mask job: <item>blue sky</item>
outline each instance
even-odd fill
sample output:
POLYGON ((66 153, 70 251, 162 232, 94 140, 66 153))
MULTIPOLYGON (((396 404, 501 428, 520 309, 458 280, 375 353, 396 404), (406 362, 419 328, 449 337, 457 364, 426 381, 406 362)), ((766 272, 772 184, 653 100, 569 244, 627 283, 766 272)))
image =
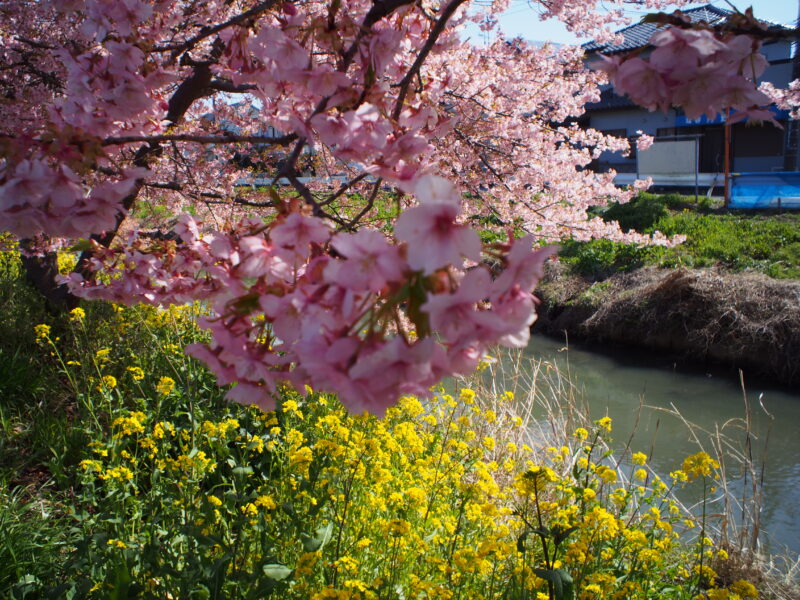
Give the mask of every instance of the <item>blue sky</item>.
MULTIPOLYGON (((508 38, 519 36, 532 41, 550 41, 558 43, 579 43, 583 41, 567 31, 559 21, 539 21, 539 13, 536 7, 531 7, 527 0, 512 0, 510 8, 500 20, 501 26, 508 38)), ((784 24, 792 24, 797 17, 798 5, 797 0, 751 0, 747 2, 742 2, 738 0, 731 0, 741 11, 752 5, 756 16, 773 22, 784 24)), ((468 33, 473 42, 480 43, 482 33, 476 28, 471 28, 468 33)), ((721 8, 730 8, 725 0, 715 0, 710 3, 721 8)), ((638 10, 630 10, 629 13, 634 19, 641 18, 646 12, 638 10)), ((708 3, 702 2, 689 5, 691 7, 700 6, 708 3)))

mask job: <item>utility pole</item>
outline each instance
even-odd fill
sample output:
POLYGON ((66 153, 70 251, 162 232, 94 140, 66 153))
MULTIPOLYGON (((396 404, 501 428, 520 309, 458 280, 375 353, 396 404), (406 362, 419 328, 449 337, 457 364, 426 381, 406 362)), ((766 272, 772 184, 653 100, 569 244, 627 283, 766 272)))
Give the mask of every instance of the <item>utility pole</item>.
MULTIPOLYGON (((800 170, 800 165, 798 165, 798 160, 800 141, 800 122, 790 119, 787 124, 786 133, 784 171, 796 171, 800 170)), ((798 15, 795 24, 795 35, 792 45, 792 69, 790 81, 800 78, 800 41, 797 36, 800 29, 800 0, 798 0, 798 15)))

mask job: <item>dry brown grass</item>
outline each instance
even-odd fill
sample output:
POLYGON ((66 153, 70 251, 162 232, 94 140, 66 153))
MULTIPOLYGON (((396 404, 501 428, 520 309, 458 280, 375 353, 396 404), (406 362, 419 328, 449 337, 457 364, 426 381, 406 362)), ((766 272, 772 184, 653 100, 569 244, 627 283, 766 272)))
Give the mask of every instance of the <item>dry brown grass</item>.
POLYGON ((694 269, 663 270, 653 267, 646 267, 629 273, 618 274, 592 287, 574 281, 562 271, 551 273, 551 281, 543 286, 544 303, 541 320, 543 328, 553 332, 566 330, 572 335, 599 341, 608 341, 677 352, 693 359, 731 364, 755 374, 769 375, 791 385, 800 382, 800 281, 776 280, 757 273, 730 274, 711 269, 694 269))

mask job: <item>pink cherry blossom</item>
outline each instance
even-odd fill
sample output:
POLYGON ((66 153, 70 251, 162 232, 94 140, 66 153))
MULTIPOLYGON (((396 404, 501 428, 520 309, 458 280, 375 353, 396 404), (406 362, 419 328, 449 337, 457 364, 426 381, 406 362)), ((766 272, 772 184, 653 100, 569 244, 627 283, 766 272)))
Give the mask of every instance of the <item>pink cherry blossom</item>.
POLYGON ((272 242, 278 246, 295 249, 299 253, 307 252, 307 247, 311 244, 323 244, 330 238, 330 231, 321 221, 307 217, 297 213, 292 213, 281 223, 272 229, 270 235, 272 242))
POLYGON ((459 344, 466 335, 491 338, 499 324, 491 312, 478 310, 477 305, 487 299, 491 281, 489 273, 484 267, 478 267, 467 272, 455 292, 447 294, 435 294, 420 308, 429 314, 431 327, 440 332, 447 342, 459 344))
POLYGON ((355 290, 380 291, 388 282, 400 281, 403 275, 404 264, 399 255, 398 249, 388 243, 385 236, 378 231, 366 229, 353 234, 338 233, 332 240, 332 247, 348 260, 342 261, 332 261, 326 269, 326 279, 355 290))
POLYGON ((670 98, 668 85, 662 73, 645 60, 638 58, 632 58, 622 63, 617 70, 614 80, 614 84, 627 93, 639 104, 651 110, 664 110, 668 107, 668 103, 670 98))

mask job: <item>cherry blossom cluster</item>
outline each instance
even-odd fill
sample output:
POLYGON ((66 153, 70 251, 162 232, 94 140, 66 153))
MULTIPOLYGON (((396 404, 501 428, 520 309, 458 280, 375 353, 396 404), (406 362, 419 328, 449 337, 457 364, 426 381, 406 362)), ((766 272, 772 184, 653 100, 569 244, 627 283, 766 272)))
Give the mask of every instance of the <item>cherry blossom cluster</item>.
MULTIPOLYGON (((212 314, 204 321, 213 341, 188 350, 215 370, 221 385, 233 384, 231 399, 269 404, 269 393, 282 381, 337 392, 350 407, 380 412, 401 393, 421 394, 442 377, 474 369, 490 344, 524 345, 535 314, 532 290, 551 251, 542 247, 567 236, 582 240, 603 237, 632 242, 670 244, 680 240, 622 232, 618 225, 587 216, 589 207, 631 198, 646 182, 624 191, 613 186, 614 172, 597 174, 585 168, 604 151, 630 151, 629 142, 576 126, 587 102, 597 102, 605 75, 584 68, 582 48, 532 45, 499 37, 481 49, 462 39, 460 26, 472 19, 489 31, 508 2, 493 2, 474 10, 467 0, 263 0, 213 0, 192 3, 163 0, 7 0, 0 21, 0 92, 6 101, 0 104, 0 226, 41 251, 78 238, 89 240, 68 283, 75 296, 157 304, 205 301, 212 314), (482 246, 477 227, 510 233, 508 242, 482 246), (146 209, 152 202, 171 215, 151 223, 146 209), (378 201, 386 189, 396 205, 393 218, 378 201), (301 181, 302 170, 315 172, 316 181, 301 181), (144 222, 160 231, 148 236, 141 232, 144 222), (505 269, 490 273, 484 259, 505 269), (199 218, 173 216, 188 210, 199 218)), ((651 58, 606 59, 606 71, 639 102, 654 109, 681 101, 691 116, 723 107, 752 112, 766 97, 751 86, 765 65, 749 37, 674 28, 659 31, 651 58), (731 74, 718 95, 712 86, 731 74)), ((604 38, 621 14, 598 11, 599 0, 542 0, 543 15, 561 18, 572 30, 604 38)), ((661 8, 664 0, 647 0, 648 7, 661 8)))
POLYGON ((629 96, 634 102, 651 110, 665 111, 673 105, 682 107, 689 119, 696 119, 705 114, 712 119, 721 112, 736 111, 730 118, 730 123, 745 119, 775 121, 766 106, 772 100, 754 84, 769 64, 760 51, 761 41, 750 36, 716 32, 704 27, 684 29, 674 26, 666 26, 658 29, 649 40, 654 49, 647 56, 631 54, 625 55, 601 56, 594 67, 607 73, 616 90, 629 96))
POLYGON ((796 119, 800 118, 800 80, 793 80, 786 89, 780 89, 776 88, 769 82, 762 82, 759 89, 773 100, 779 108, 790 111, 791 118, 796 119))
POLYGON ((66 164, 52 162, 41 156, 23 160, 14 165, 7 165, 5 174, 6 180, 0 188, 0 203, 5 209, 0 214, 0 230, 11 231, 21 237, 33 237, 45 231, 51 236, 67 238, 79 238, 93 231, 102 231, 113 228, 120 213, 122 199, 129 194, 135 183, 137 175, 144 175, 144 169, 126 169, 117 180, 109 178, 99 182, 92 188, 87 188, 79 176, 66 164))
POLYGON ((210 345, 193 345, 187 351, 210 366, 222 385, 237 383, 228 393, 231 400, 271 407, 272 393, 281 382, 337 392, 348 409, 382 414, 402 394, 424 394, 443 377, 473 371, 492 344, 525 347, 535 315, 533 289, 543 273, 543 262, 556 250, 552 247, 534 250, 531 236, 491 248, 492 256, 506 267, 494 280, 488 268, 480 263, 481 244, 476 231, 459 222, 460 200, 457 189, 444 178, 428 175, 419 178, 412 191, 420 203, 404 212, 396 224, 397 244, 392 244, 378 231, 366 228, 353 233, 335 233, 321 220, 298 211, 283 214, 269 226, 254 218, 227 232, 206 230, 186 213, 179 220, 180 243, 146 240, 134 236, 124 248, 98 250, 93 267, 112 276, 106 285, 72 274, 69 284, 87 298, 165 304, 205 299, 213 313, 201 322, 213 335, 210 345))

